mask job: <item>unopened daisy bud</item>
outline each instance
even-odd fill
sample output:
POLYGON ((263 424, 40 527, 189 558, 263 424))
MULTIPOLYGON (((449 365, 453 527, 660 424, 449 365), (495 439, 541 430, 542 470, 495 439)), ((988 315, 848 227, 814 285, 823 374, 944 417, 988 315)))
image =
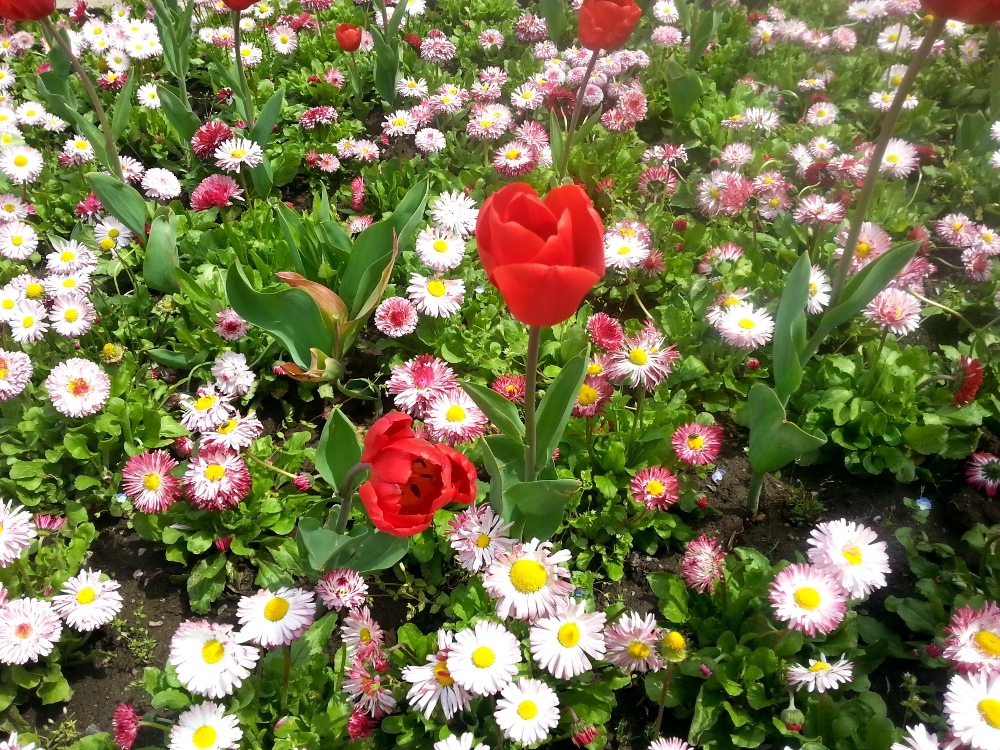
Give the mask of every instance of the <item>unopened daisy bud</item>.
POLYGON ((273 375, 280 377, 284 376, 285 374, 283 367, 279 364, 275 364, 272 369, 273 375))
POLYGON ((679 218, 674 221, 673 226, 674 231, 681 233, 685 232, 688 224, 686 219, 683 218, 679 218))
POLYGON ((927 655, 932 658, 939 658, 943 653, 943 649, 939 646, 933 643, 930 643, 925 646, 924 650, 927 655))
POLYGON ((284 716, 275 723, 274 727, 275 731, 281 728, 286 722, 289 717, 288 716, 284 716))
POLYGON ((137 713, 132 704, 120 703, 114 713, 112 723, 115 744, 123 750, 130 750, 136 739, 138 733, 139 723, 142 719, 137 713))
POLYGON ((662 657, 667 661, 674 663, 684 661, 688 655, 688 645, 686 640, 680 632, 676 631, 668 631, 664 636, 661 642, 661 647, 662 657))
POLYGON ((232 537, 226 536, 228 537, 223 537, 214 541, 214 545, 217 550, 221 552, 228 551, 231 547, 232 541, 232 537))
POLYGON ((185 436, 177 437, 173 444, 173 451, 180 459, 185 459, 191 456, 193 448, 192 440, 185 436))
POLYGON ((310 488, 311 484, 311 480, 309 477, 302 475, 297 475, 293 481, 294 485, 298 490, 302 491, 306 491, 310 488))
POLYGON ((378 722, 369 716, 362 706, 355 706, 349 719, 347 725, 348 733, 351 740, 366 739, 371 737, 372 731, 378 722))
POLYGON ((805 718, 802 712, 793 706, 791 706, 782 711, 780 718, 788 730, 796 732, 801 731, 805 718))
POLYGON ((585 747, 596 740, 596 738, 604 736, 591 724, 581 720, 579 720, 573 723, 571 740, 576 747, 585 747))
POLYGON ((702 674, 707 678, 711 677, 713 673, 711 669, 704 663, 698 666, 702 674))
POLYGON ((703 496, 704 497, 700 497, 697 501, 697 506, 700 508, 705 508, 709 505, 708 504, 707 498, 703 496))
POLYGON ((74 349, 76 350, 80 350, 81 346, 79 342, 74 342, 74 349))
POLYGON ((747 368, 753 371, 757 370, 759 368, 760 364, 759 360, 755 358, 750 358, 747 362, 747 368))

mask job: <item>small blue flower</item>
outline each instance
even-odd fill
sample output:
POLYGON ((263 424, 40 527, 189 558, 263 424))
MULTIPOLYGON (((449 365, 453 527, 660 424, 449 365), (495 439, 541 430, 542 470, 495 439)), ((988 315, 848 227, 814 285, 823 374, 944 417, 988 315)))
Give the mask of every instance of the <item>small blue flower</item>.
POLYGON ((484 292, 484 286, 480 285, 475 286, 475 293, 480 294, 484 292))
POLYGON ((726 472, 722 469, 716 469, 711 475, 712 481, 716 483, 721 482, 726 472))
POLYGON ((932 503, 930 499, 926 497, 922 497, 916 500, 916 505, 918 509, 925 511, 932 509, 932 503))
POLYGON ((586 592, 581 588, 578 587, 574 589, 573 596, 576 598, 582 598, 586 596, 586 592))
POLYGON ((115 500, 119 503, 126 503, 128 500, 128 496, 123 493, 119 493, 115 495, 115 500))

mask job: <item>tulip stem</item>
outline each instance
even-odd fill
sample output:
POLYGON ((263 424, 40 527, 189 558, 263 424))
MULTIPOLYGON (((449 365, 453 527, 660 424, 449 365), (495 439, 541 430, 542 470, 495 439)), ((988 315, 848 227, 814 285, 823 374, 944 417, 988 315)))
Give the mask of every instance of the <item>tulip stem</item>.
POLYGON ((337 534, 341 534, 345 533, 347 524, 350 517, 354 491, 354 483, 356 479, 361 473, 370 469, 372 464, 365 462, 359 462, 348 470, 338 491, 341 501, 336 530, 337 534))
POLYGON ((525 467, 524 482, 534 481, 536 473, 535 461, 537 436, 536 417, 536 381, 541 330, 541 326, 530 326, 526 361, 525 384, 525 442, 524 463, 525 467))
POLYGON ((568 168, 571 148, 574 136, 579 120, 587 87, 597 63, 598 51, 593 49, 581 84, 578 90, 569 126, 566 133, 559 175, 560 179, 566 176, 568 168))
POLYGON ((236 10, 231 10, 231 16, 234 29, 235 67, 243 101, 244 114, 247 119, 247 129, 253 128, 256 119, 254 107, 249 90, 242 60, 241 48, 242 44, 242 31, 240 27, 240 12, 236 10))
POLYGON ((60 33, 53 25, 50 19, 47 17, 39 20, 47 36, 53 38, 69 61, 88 96, 97 115, 102 133, 104 137, 108 166, 111 171, 121 182, 125 182, 115 141, 107 116, 92 82, 79 60, 60 33))

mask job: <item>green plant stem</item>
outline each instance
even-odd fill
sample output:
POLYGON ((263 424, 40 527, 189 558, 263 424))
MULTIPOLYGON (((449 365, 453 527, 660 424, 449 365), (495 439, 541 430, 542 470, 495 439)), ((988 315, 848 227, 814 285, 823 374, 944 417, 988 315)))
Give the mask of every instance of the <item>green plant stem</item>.
POLYGON ((350 61, 352 70, 354 75, 354 79, 356 88, 356 92, 359 97, 361 96, 362 87, 360 75, 356 64, 355 51, 350 51, 350 61))
MULTIPOLYGON (((493 724, 495 729, 497 740, 497 749, 502 750, 506 747, 503 734, 498 723, 494 720, 493 724)), ((494 695, 491 699, 493 703, 495 717, 497 710, 497 700, 494 695)))
POLYGON ((244 454, 244 456, 259 465, 275 473, 292 479, 296 479, 296 475, 286 471, 258 458, 249 452, 244 454))
POLYGON ((597 51, 591 51, 591 56, 580 87, 578 91, 570 123, 566 133, 565 141, 563 146, 564 150, 558 175, 561 180, 567 173, 573 139, 583 105, 586 89, 596 65, 598 56, 597 51))
POLYGON ((529 326, 529 336, 526 360, 525 383, 525 422, 524 481, 529 482, 534 481, 536 474, 535 461, 537 437, 536 412, 536 383, 541 327, 537 326, 529 326))
POLYGON ((256 119, 254 106, 249 91, 241 54, 242 32, 240 26, 240 11, 231 10, 231 17, 234 29, 235 66, 244 106, 244 112, 248 120, 248 129, 253 127, 256 119))
POLYGON ((888 330, 884 330, 881 337, 875 354, 870 364, 870 379, 864 390, 864 395, 867 397, 875 386, 880 376, 879 372, 881 360, 881 357, 888 334, 888 330))
POLYGON ((336 671, 334 690, 334 694, 339 694, 341 683, 346 666, 347 659, 346 652, 346 644, 342 644, 338 651, 335 659, 340 661, 340 666, 336 671))
POLYGON ((291 670, 291 644, 283 646, 283 679, 281 703, 281 708, 283 712, 287 705, 288 694, 291 670))
POLYGON ((747 504, 746 506, 748 517, 752 519, 758 515, 760 497, 766 473, 762 472, 755 472, 752 476, 747 495, 747 504))
POLYGON ((908 292, 919 300, 934 307, 936 307, 947 313, 956 317, 968 326, 971 331, 977 334, 981 331, 957 311, 940 303, 925 297, 913 290, 908 288, 908 292))
POLYGON ((585 421, 585 435, 587 451, 591 464, 592 470, 595 470, 597 466, 597 462, 594 447, 593 417, 587 417, 585 421))
POLYGON ((636 399, 636 408, 633 417, 628 442, 627 452, 630 457, 634 449, 638 434, 638 429, 642 421, 643 411, 646 394, 646 387, 640 387, 636 399))
POLYGON ((665 708, 665 703, 668 693, 671 674, 673 666, 673 662, 668 663, 665 671, 662 690, 658 706, 658 711, 653 730, 653 740, 657 739, 659 735, 665 708))
POLYGON ((843 255, 837 267, 832 286, 829 308, 834 309, 839 303, 855 253, 862 226, 873 198, 878 176, 890 139, 897 124, 905 102, 919 72, 928 58, 935 42, 945 27, 947 19, 943 17, 935 17, 927 31, 920 46, 914 54, 884 119, 880 134, 871 157, 864 183, 858 197, 843 255))
POLYGON ((653 320, 653 316, 644 305, 639 295, 637 285, 631 272, 629 272, 627 277, 630 289, 636 302, 646 316, 648 320, 653 320))
POLYGON ((164 731, 170 731, 173 727, 157 722, 143 719, 138 722, 138 726, 143 726, 161 730, 164 731))
POLYGON ((69 61, 88 96, 97 115, 105 142, 105 146, 110 170, 120 181, 125 182, 114 137, 105 112, 92 81, 79 60, 65 40, 53 25, 50 18, 42 18, 40 22, 48 36, 55 40, 69 61))
POLYGON ((345 533, 347 524, 350 517, 354 491, 354 482, 358 475, 371 468, 371 463, 359 462, 348 471, 338 492, 341 499, 340 509, 335 531, 339 534, 345 533))

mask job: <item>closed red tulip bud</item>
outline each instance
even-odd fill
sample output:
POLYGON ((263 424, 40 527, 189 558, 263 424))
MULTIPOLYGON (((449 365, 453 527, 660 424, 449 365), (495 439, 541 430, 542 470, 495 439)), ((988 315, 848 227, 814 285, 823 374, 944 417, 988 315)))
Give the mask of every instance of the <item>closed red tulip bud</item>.
POLYGON ((922 6, 924 10, 936 16, 971 24, 981 24, 992 23, 1000 20, 1000 0, 922 0, 922 6))
POLYGON ((360 47, 362 36, 362 31, 357 25, 346 24, 339 24, 336 30, 335 35, 338 43, 343 50, 347 52, 354 52, 360 47))
POLYGON ((232 10, 239 11, 245 10, 256 3, 258 0, 223 0, 225 5, 232 10))
POLYGON ((564 185, 549 192, 543 201, 527 183, 513 183, 492 194, 483 205, 478 218, 476 236, 481 262, 491 281, 500 291, 512 315, 521 322, 531 326, 551 326, 566 320, 576 313, 585 296, 604 275, 604 230, 601 219, 584 190, 574 185, 564 185))
POLYGON ((615 50, 624 45, 628 40, 642 16, 642 9, 632 0, 584 0, 580 9, 578 35, 583 46, 595 52, 602 49, 609 51, 615 50))
POLYGON ((471 504, 476 498, 476 468, 465 456, 444 444, 433 444, 414 435, 411 416, 393 411, 377 420, 365 436, 361 462, 372 464, 370 478, 359 488, 358 493, 374 526, 381 531, 395 536, 408 537, 429 528, 436 511, 452 502, 471 504))
POLYGON ((0 16, 11 21, 38 21, 48 17, 55 11, 55 0, 12 0, 0 0, 0 16))

